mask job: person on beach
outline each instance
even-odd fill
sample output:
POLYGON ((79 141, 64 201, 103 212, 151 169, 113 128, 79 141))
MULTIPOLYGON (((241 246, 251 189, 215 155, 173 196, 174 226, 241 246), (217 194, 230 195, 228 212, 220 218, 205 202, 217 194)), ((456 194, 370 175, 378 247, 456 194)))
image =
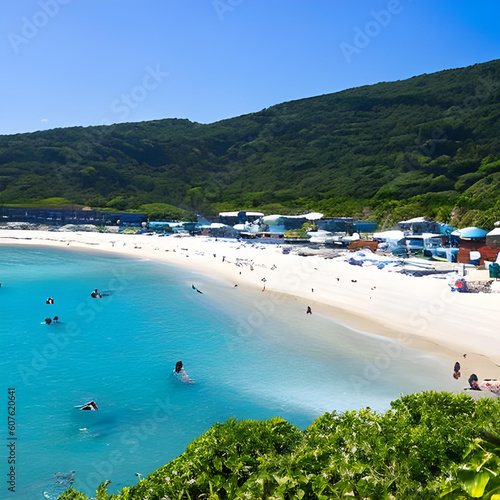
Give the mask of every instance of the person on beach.
POLYGON ((50 297, 46 300, 46 304, 54 304, 54 299, 50 297))
POLYGON ((456 379, 460 378, 461 374, 460 373, 460 363, 458 362, 456 362, 454 366, 454 372, 453 377, 456 379))
POLYGON ((490 391, 500 397, 500 381, 495 379, 486 379, 480 382, 479 382, 476 374, 471 374, 468 381, 470 386, 471 390, 486 391, 490 391))
POLYGON ((184 370, 182 361, 178 361, 173 371, 173 375, 180 381, 186 383, 194 383, 194 382, 188 375, 185 370, 184 370))
POLYGON ((312 310, 310 306, 308 306, 307 309, 306 314, 312 314, 312 310))

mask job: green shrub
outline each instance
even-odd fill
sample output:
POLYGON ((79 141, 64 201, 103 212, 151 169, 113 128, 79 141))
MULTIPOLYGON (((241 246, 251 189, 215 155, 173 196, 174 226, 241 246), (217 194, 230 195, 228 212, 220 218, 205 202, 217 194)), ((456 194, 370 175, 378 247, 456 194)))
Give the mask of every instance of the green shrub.
MULTIPOLYGON (((421 500, 438 498, 442 495, 449 499, 476 498, 479 491, 488 499, 495 500, 494 494, 500 494, 500 438, 495 433, 500 426, 500 403, 487 398, 476 401, 464 394, 426 392, 405 396, 393 402, 389 410, 380 414, 368 409, 326 414, 316 419, 307 430, 302 431, 278 417, 265 421, 238 421, 231 419, 224 424, 216 424, 208 431, 190 444, 182 455, 154 472, 134 486, 125 488, 117 495, 107 495, 105 483, 99 486, 97 500, 226 499, 338 499, 343 498, 421 500)), ((70 500, 87 500, 74 490, 69 490, 59 499, 70 500)))

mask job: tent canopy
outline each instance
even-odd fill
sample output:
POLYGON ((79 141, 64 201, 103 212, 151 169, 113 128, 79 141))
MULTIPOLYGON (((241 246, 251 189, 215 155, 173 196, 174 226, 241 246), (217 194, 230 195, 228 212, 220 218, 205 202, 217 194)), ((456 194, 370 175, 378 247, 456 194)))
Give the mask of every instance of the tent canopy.
POLYGON ((459 229, 451 233, 452 236, 458 236, 461 238, 476 239, 485 237, 487 233, 488 232, 484 230, 476 227, 466 227, 468 228, 459 229))

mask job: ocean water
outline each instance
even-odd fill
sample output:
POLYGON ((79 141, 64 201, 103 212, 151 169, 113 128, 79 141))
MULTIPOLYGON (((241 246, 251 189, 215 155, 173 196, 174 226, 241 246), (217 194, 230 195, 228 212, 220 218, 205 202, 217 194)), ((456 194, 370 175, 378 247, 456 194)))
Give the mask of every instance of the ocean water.
MULTIPOLYGON (((112 479, 108 491, 114 493, 144 476, 181 454, 189 442, 215 424, 234 416, 238 419, 261 419, 280 416, 303 429, 324 412, 368 407, 383 412, 399 395, 427 389, 458 390, 447 360, 351 329, 318 314, 306 315, 302 304, 270 293, 248 292, 186 270, 144 260, 117 258, 102 254, 39 248, 0 247, 0 335, 2 351, 1 374, 3 405, 7 414, 8 388, 15 388, 15 474, 17 499, 56 498, 74 478, 74 487, 91 496, 100 482, 112 479), (181 359, 194 384, 184 384, 171 375, 177 361, 181 359), (86 412, 73 408, 94 399, 100 408, 98 412, 86 412), (94 287, 110 294, 98 300, 89 296, 94 287), (60 324, 41 324, 46 317, 60 316, 60 324), (55 299, 53 306, 44 303, 49 296, 55 299), (196 293, 193 284, 204 293, 196 293)), ((1 460, 5 475, 8 471, 7 456, 1 460)), ((2 430, 8 438, 6 415, 2 430)), ((1 496, 8 492, 5 482, 1 496)))

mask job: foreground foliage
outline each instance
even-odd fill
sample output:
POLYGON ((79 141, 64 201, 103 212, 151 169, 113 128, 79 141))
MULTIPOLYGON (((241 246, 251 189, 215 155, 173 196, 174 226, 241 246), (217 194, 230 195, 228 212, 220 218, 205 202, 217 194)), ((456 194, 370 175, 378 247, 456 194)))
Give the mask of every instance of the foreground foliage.
MULTIPOLYGON (((500 489, 500 438, 493 433, 500 428, 500 401, 486 398, 476 401, 464 394, 427 392, 403 397, 391 404, 391 409, 382 414, 366 409, 339 414, 335 412, 321 416, 304 432, 279 418, 263 421, 229 421, 224 424, 217 424, 189 445, 184 454, 154 472, 134 486, 125 488, 117 495, 107 494, 105 483, 97 491, 97 500, 168 499, 335 499, 346 498, 369 499, 457 499, 482 498, 497 500, 500 489)), ((58 500, 87 500, 85 496, 74 490, 68 490, 58 500)))

